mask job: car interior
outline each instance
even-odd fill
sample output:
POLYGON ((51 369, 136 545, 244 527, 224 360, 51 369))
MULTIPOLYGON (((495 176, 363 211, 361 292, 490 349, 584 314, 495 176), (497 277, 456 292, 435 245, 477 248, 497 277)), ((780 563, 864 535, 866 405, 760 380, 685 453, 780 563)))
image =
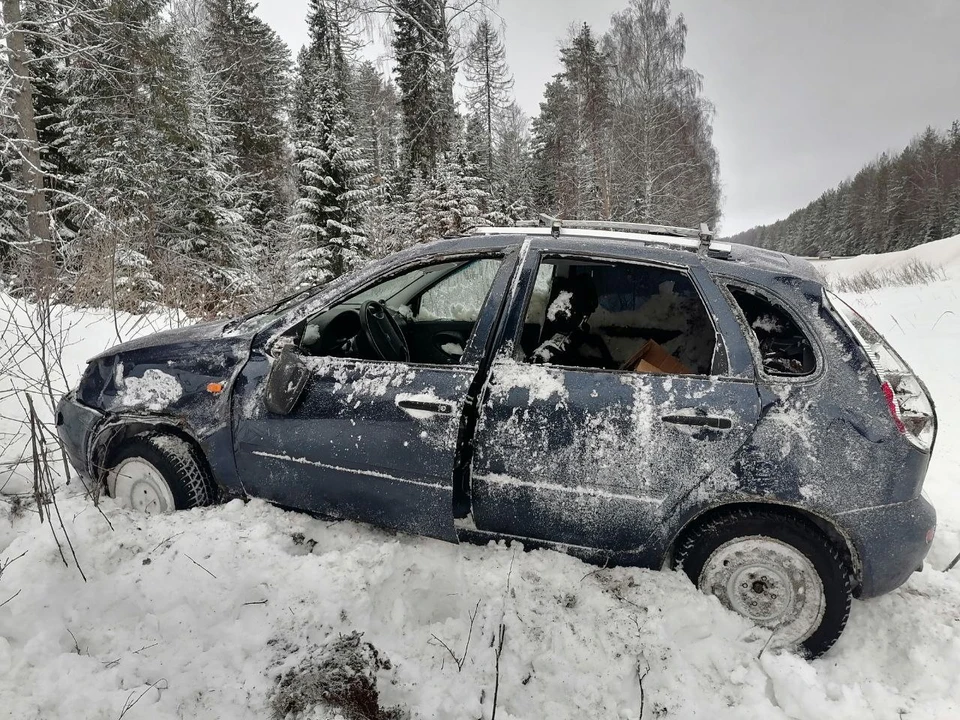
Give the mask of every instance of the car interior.
MULTIPOLYGON (((717 336, 703 302, 689 277, 676 269, 650 265, 555 258, 542 261, 528 305, 520 345, 526 362, 572 367, 654 373, 709 375, 713 367, 717 336)), ((301 354, 410 362, 417 364, 458 364, 503 259, 483 258, 440 263, 411 270, 380 283, 312 317, 294 331, 301 354)))
POLYGON ((768 374, 782 376, 804 376, 812 374, 816 368, 816 359, 810 342, 798 325, 787 311, 757 294, 735 286, 729 286, 728 289, 742 312, 748 326, 752 331, 758 344, 763 368, 768 374))
POLYGON ((527 362, 585 368, 656 373, 708 375, 712 371, 716 341, 716 332, 698 292, 688 276, 672 268, 626 263, 557 259, 546 259, 540 266, 524 324, 521 343, 527 362))
POLYGON ((295 329, 296 343, 304 355, 412 362, 416 364, 458 364, 503 259, 489 257, 440 263, 411 270, 368 288, 343 302, 312 317, 295 329))

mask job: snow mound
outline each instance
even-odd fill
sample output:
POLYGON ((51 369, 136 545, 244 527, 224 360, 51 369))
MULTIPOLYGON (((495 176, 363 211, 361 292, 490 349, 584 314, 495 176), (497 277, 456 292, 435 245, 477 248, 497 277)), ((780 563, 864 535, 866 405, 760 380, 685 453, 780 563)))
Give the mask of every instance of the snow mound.
POLYGON ((761 651, 768 636, 699 592, 679 573, 590 567, 570 557, 547 551, 521 552, 517 547, 456 545, 387 533, 348 522, 329 524, 256 501, 145 519, 104 502, 104 510, 114 529, 81 498, 62 499, 61 509, 89 582, 63 564, 48 530, 31 517, 0 519, 8 544, 0 553, 7 559, 26 553, 3 573, 0 602, 20 591, 0 612, 0 705, 10 717, 87 717, 117 717, 127 699, 144 694, 129 718, 264 718, 274 709, 278 685, 298 667, 325 688, 339 676, 317 674, 336 639, 358 633, 380 653, 380 662, 361 663, 368 689, 375 674, 380 708, 401 707, 422 718, 489 718, 496 686, 499 718, 639 718, 641 675, 646 717, 779 718, 881 718, 893 708, 921 717, 952 718, 960 700, 953 678, 960 659, 956 606, 960 580, 928 569, 899 592, 870 603, 855 603, 849 629, 828 657, 810 664, 792 655, 761 651), (501 625, 504 633, 497 680, 497 655, 501 625))
POLYGON ((846 258, 815 260, 811 261, 827 279, 839 276, 851 277, 864 273, 881 273, 901 269, 915 263, 920 263, 942 269, 948 278, 960 278, 960 235, 924 244, 902 251, 879 254, 867 254, 846 258))

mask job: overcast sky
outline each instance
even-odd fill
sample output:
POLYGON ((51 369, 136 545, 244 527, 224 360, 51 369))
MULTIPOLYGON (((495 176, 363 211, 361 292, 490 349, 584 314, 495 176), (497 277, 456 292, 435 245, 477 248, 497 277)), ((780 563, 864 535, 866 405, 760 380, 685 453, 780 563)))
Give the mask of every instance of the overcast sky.
MULTIPOLYGON (((719 153, 724 195, 722 232, 730 234, 784 217, 852 174, 883 151, 898 150, 928 125, 943 129, 960 116, 960 0, 672 0, 674 12, 684 14, 688 27, 687 64, 704 75, 704 94, 715 104, 714 139, 719 153)), ((607 29, 610 15, 626 6, 627 0, 502 0, 496 8, 505 25, 508 61, 515 76, 517 99, 530 115, 537 114, 545 83, 558 71, 558 48, 571 23, 589 22, 599 33, 607 29)), ((261 0, 259 12, 290 45, 294 56, 307 37, 304 18, 307 0, 261 0)))

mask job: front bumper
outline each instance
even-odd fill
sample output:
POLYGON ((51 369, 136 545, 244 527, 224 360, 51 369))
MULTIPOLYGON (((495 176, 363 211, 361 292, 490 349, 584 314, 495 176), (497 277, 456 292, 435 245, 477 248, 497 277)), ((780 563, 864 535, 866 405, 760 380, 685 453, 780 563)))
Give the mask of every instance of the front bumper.
POLYGON ((92 478, 97 474, 91 466, 90 442, 96 428, 104 418, 104 413, 77 402, 74 390, 63 397, 57 407, 56 422, 59 437, 70 462, 81 476, 92 478))
POLYGON ((865 598, 874 597, 892 591, 904 583, 913 572, 921 568, 924 559, 930 548, 932 533, 936 526, 936 511, 923 495, 905 502, 842 513, 838 518, 849 534, 860 556, 862 568, 858 597, 865 598))

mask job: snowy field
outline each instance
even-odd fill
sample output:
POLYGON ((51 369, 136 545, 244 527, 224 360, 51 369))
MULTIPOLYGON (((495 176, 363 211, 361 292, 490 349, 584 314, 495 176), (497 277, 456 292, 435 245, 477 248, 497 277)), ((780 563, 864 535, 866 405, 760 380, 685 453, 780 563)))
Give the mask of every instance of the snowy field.
MULTIPOLYGON (((389 533, 345 522, 331 524, 255 502, 149 518, 122 511, 105 499, 102 515, 77 493, 76 482, 62 489, 59 507, 88 581, 62 562, 49 530, 29 507, 20 510, 10 496, 0 501, 0 563, 9 562, 0 582, 0 718, 268 718, 289 705, 290 695, 275 695, 278 676, 308 692, 311 677, 296 675, 301 662, 327 656, 332 642, 357 631, 380 652, 379 703, 384 710, 398 706, 416 718, 490 718, 495 698, 498 718, 641 718, 721 719, 960 718, 960 569, 941 571, 960 550, 960 263, 945 240, 917 251, 946 259, 946 279, 926 286, 890 288, 848 297, 891 340, 930 387, 940 415, 940 434, 925 488, 941 515, 938 533, 924 570, 893 595, 854 604, 848 627, 836 646, 823 658, 810 663, 788 653, 762 652, 766 637, 675 573, 625 569, 601 570, 552 552, 454 545, 389 533)), ((116 338, 112 314, 61 310, 68 337, 63 354, 63 383, 74 383, 85 359, 116 338)), ((11 436, 19 405, 10 391, 27 381, 9 373, 0 377, 0 430, 11 436)), ((824 273, 860 272, 871 259, 825 262, 824 273)), ((125 316, 120 323, 133 335, 144 331, 147 324, 125 316)), ((0 328, 14 315, 5 296, 0 296, 0 328)), ((320 707, 305 717, 337 718, 336 710, 320 707)), ((8 493, 25 479, 7 472, 8 493)), ((2 352, 28 352, 20 343, 2 352)), ((35 367, 25 355, 18 367, 35 367)))

